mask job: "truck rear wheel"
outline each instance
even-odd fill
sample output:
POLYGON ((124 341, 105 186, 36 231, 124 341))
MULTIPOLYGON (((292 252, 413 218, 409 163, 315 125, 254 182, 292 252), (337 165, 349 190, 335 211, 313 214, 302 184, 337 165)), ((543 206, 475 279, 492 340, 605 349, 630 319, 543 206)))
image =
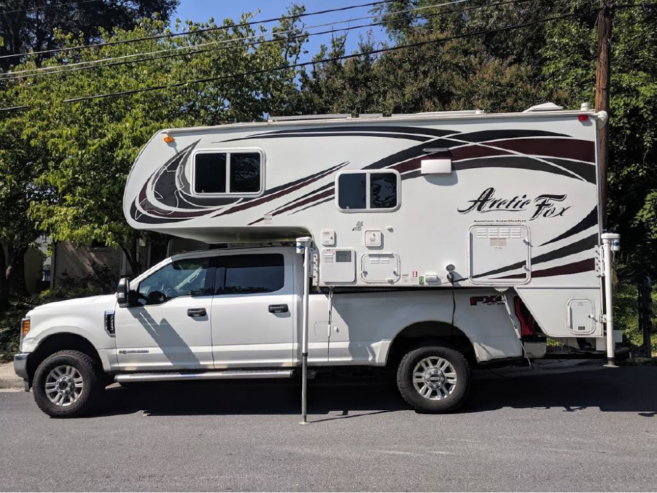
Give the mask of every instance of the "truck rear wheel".
POLYGON ((469 394, 470 386, 470 370, 466 359, 462 353, 450 348, 439 346, 426 346, 409 351, 403 358, 399 365, 397 375, 397 384, 403 398, 417 411, 423 413, 448 413, 457 410, 466 400, 469 394))
POLYGON ((103 390, 102 380, 94 360, 86 354, 79 351, 65 350, 53 354, 44 360, 37 369, 34 380, 33 391, 36 403, 43 412, 52 417, 59 418, 77 417, 86 414, 92 410, 103 390))

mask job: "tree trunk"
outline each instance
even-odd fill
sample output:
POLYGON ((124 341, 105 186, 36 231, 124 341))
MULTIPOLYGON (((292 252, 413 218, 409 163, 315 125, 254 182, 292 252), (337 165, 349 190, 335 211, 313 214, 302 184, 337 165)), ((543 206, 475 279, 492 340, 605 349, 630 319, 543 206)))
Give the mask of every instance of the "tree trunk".
POLYGON ((20 298, 25 298, 29 297, 25 281, 25 268, 24 257, 27 250, 27 246, 20 246, 16 247, 10 244, 9 251, 9 259, 10 263, 7 277, 9 282, 10 292, 14 295, 20 298))
POLYGON ((142 272, 142 266, 138 259, 138 237, 134 236, 131 240, 129 248, 121 244, 121 248, 124 253, 125 254, 131 269, 131 277, 135 277, 142 272))
POLYGON ((9 285, 7 277, 7 264, 6 257, 4 249, 4 245, 0 244, 0 313, 8 309, 9 305, 9 285))

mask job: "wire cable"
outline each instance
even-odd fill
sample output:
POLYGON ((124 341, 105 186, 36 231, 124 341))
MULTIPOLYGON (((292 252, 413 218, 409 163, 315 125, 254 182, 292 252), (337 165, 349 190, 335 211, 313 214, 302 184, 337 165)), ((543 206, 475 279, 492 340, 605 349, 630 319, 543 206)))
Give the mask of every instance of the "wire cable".
MULTIPOLYGON (((108 65, 104 62, 115 60, 121 60, 148 55, 155 55, 161 53, 177 52, 193 48, 226 44, 252 39, 257 39, 261 35, 255 35, 250 37, 240 38, 234 38, 223 40, 201 43, 194 46, 184 46, 176 48, 167 49, 148 52, 136 53, 102 59, 83 61, 73 63, 48 66, 4 73, 2 78, 7 79, 11 76, 17 76, 25 73, 24 77, 35 75, 42 72, 47 73, 58 73, 62 72, 52 70, 58 68, 84 66, 97 64, 102 65, 108 65)), ((326 23, 306 27, 303 29, 311 29, 364 20, 379 18, 381 16, 375 15, 371 15, 326 23)), ((394 15, 424 10, 430 8, 446 6, 462 2, 467 0, 458 0, 453 2, 392 12, 385 15, 394 15)), ((529 1, 531 0, 509 0, 488 5, 484 7, 495 6, 510 3, 516 3, 529 1)), ((272 34, 279 36, 296 32, 295 28, 284 31, 280 31, 272 34)), ((371 26, 383 25, 386 21, 383 20, 377 23, 372 23, 371 26)), ((445 12, 438 12, 441 14, 459 12, 455 10, 445 12)), ((476 6, 468 9, 482 8, 485 6, 476 6)), ((176 56, 183 56, 189 53, 181 53, 176 56)), ((435 16, 437 14, 431 14, 425 17, 435 16)), ((325 32, 315 34, 327 34, 325 32)))
MULTIPOLYGON (((30 56, 63 52, 69 52, 79 50, 97 48, 105 46, 112 46, 124 44, 182 36, 188 36, 208 32, 246 27, 254 25, 301 18, 332 13, 373 6, 391 2, 392 0, 380 0, 378 1, 311 12, 306 12, 290 16, 285 16, 257 21, 252 21, 230 25, 225 25, 175 33, 168 33, 125 40, 119 40, 93 44, 89 45, 81 45, 70 47, 50 49, 18 54, 13 54, 0 56, 1 59, 30 56)), ((460 3, 469 0, 456 0, 449 3, 460 3)))
MULTIPOLYGON (((280 31, 275 33, 276 38, 265 40, 258 40, 261 35, 210 42, 191 46, 125 55, 81 62, 8 72, 0 75, 0 80, 13 80, 45 75, 53 75, 63 73, 141 63, 144 62, 199 54, 224 50, 215 48, 203 49, 197 49, 207 46, 222 45, 254 40, 251 46, 262 44, 284 42, 289 40, 347 31, 384 25, 387 21, 382 21, 354 26, 311 33, 303 32, 290 38, 280 36, 293 33, 297 30, 280 31), (177 52, 172 54, 142 58, 137 57, 173 52, 177 52), (178 53, 187 49, 191 50, 183 53, 178 53), (139 58, 135 60, 125 60, 129 58, 139 58)), ((481 5, 454 10, 450 10, 427 14, 424 18, 429 18, 468 11, 494 7, 507 4, 524 3, 534 0, 507 0, 486 5, 481 5)), ((380 16, 368 16, 364 17, 309 26, 303 29, 313 29, 347 23, 359 20, 376 18, 380 16)), ((392 12, 390 15, 409 12, 416 9, 411 9, 407 11, 392 12)))
MULTIPOLYGON (((210 82, 215 82, 234 79, 239 77, 269 73, 325 63, 340 61, 365 56, 369 56, 437 43, 443 43, 453 40, 502 32, 526 27, 565 18, 573 17, 580 14, 574 13, 569 13, 505 27, 468 33, 424 41, 367 51, 293 64, 287 64, 276 67, 221 76, 196 79, 183 82, 142 88, 112 93, 99 94, 65 99, 60 103, 72 103, 84 101, 117 97, 188 86, 210 82)), ((30 108, 32 106, 15 106, 8 108, 0 108, 0 112, 30 108)))
POLYGON ((14 13, 35 11, 47 9, 64 7, 69 6, 75 6, 83 4, 92 3, 97 3, 103 0, 81 0, 79 1, 65 3, 53 4, 31 7, 32 8, 9 10, 4 10, 0 11, 0 15, 10 14, 14 13))

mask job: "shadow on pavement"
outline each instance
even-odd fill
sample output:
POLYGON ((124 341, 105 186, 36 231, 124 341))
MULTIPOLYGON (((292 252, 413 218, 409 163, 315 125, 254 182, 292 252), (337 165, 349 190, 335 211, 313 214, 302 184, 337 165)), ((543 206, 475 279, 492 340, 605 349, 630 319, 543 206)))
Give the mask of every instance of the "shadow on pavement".
MULTIPOLYGON (((487 412, 505 408, 545 410, 557 408, 567 412, 574 412, 589 408, 599 409, 604 412, 625 412, 653 418, 657 413, 657 393, 654 386, 657 378, 657 367, 627 367, 555 374, 529 374, 521 376, 505 377, 502 372, 495 372, 492 379, 474 379, 470 400, 461 413, 487 412)), ((300 380, 289 380, 165 383, 112 388, 107 390, 102 415, 130 414, 142 411, 152 416, 199 415, 299 414, 300 410, 300 380)), ((327 415, 323 420, 354 418, 410 409, 398 394, 393 378, 335 378, 324 377, 311 381, 309 387, 309 415, 327 415)))

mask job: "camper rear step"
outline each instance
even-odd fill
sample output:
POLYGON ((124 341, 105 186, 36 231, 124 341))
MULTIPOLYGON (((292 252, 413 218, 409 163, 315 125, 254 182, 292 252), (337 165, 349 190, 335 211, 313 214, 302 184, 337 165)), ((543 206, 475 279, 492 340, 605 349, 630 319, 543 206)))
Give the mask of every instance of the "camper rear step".
POLYGON ((260 379, 283 378, 290 378, 293 374, 293 370, 259 370, 233 370, 217 371, 195 372, 155 372, 141 373, 121 374, 115 376, 115 381, 120 383, 167 381, 198 380, 244 379, 260 379))

